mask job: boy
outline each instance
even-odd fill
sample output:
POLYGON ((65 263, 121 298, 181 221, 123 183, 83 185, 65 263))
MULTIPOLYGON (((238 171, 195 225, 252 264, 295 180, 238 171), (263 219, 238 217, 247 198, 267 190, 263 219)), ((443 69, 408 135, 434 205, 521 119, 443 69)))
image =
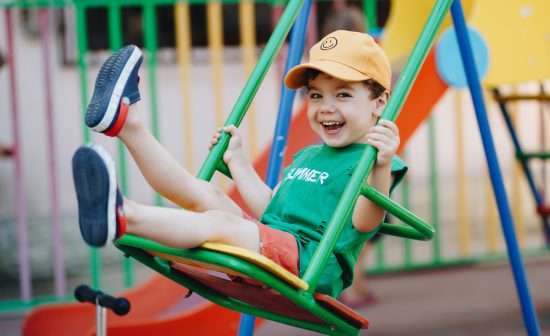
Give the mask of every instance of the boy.
MULTIPOLYGON (((134 109, 133 103, 139 100, 137 73, 142 58, 140 50, 133 46, 126 47, 109 58, 100 70, 86 118, 87 125, 93 129, 121 139, 127 147, 147 181, 158 192, 184 209, 175 209, 141 205, 121 196, 116 185, 115 165, 103 149, 94 145, 81 147, 73 158, 73 173, 79 208, 79 219, 82 236, 89 245, 102 246, 126 232, 153 240, 168 246, 185 249, 198 246, 207 241, 219 242, 244 248, 263 254, 298 276, 303 274, 353 170, 367 143, 378 148, 377 163, 369 178, 369 184, 388 195, 392 182, 392 162, 397 173, 393 181, 399 181, 406 168, 394 156, 399 144, 398 130, 394 123, 387 121, 375 125, 389 97, 391 71, 385 54, 369 35, 338 30, 329 35, 311 49, 310 62, 293 68, 286 76, 285 82, 288 87, 295 89, 307 86, 308 98, 308 116, 311 127, 325 143, 321 146, 308 147, 296 154, 294 163, 285 170, 284 179, 274 191, 265 185, 243 153, 240 133, 235 126, 224 127, 223 131, 231 134, 231 140, 223 158, 243 199, 252 212, 250 216, 214 185, 196 178, 175 161, 146 129, 134 109)), ((341 290, 349 285, 353 276, 353 266, 363 243, 375 233, 384 215, 384 211, 364 197, 359 197, 352 218, 346 226, 319 282, 317 291, 336 297, 341 290)), ((213 137, 211 145, 215 145, 219 138, 219 133, 213 137)))

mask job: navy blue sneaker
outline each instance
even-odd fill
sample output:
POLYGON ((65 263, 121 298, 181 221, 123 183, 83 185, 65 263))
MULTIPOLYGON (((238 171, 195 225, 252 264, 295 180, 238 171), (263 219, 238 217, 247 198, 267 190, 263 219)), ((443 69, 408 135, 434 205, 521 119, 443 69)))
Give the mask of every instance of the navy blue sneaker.
POLYGON ((117 187, 115 165, 111 157, 103 147, 96 145, 83 145, 73 155, 72 164, 74 184, 77 196, 79 216, 79 224, 82 237, 89 246, 100 247, 113 240, 123 235, 126 229, 126 219, 123 209, 123 199, 117 187))
POLYGON ((94 91, 90 102, 88 106, 85 119, 88 127, 97 132, 100 132, 110 136, 116 136, 122 128, 126 119, 128 110, 128 106, 140 100, 140 95, 138 85, 139 78, 138 71, 143 59, 143 55, 140 49, 132 44, 124 47, 109 57, 102 66, 96 79, 94 91))

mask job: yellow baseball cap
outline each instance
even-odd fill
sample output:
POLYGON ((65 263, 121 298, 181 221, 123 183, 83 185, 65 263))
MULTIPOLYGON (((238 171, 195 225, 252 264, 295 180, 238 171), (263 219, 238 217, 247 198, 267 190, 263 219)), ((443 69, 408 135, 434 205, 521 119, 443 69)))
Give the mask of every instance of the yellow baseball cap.
POLYGON ((372 79, 376 81, 388 90, 390 90, 391 80, 391 69, 389 61, 385 53, 370 35, 364 33, 341 30, 339 30, 329 34, 310 49, 310 57, 309 62, 296 66, 289 71, 285 78, 285 84, 288 88, 297 89, 307 85, 306 73, 307 69, 315 69, 334 77, 346 81, 363 81, 368 79, 372 79))

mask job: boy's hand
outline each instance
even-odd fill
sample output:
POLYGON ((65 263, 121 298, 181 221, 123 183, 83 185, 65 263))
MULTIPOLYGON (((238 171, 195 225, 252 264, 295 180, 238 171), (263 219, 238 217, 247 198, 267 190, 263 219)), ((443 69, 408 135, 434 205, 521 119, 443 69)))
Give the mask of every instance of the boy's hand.
POLYGON ((221 131, 230 134, 231 136, 228 147, 223 155, 223 159, 226 164, 229 165, 230 161, 236 158, 244 157, 242 150, 242 137, 240 132, 238 128, 232 125, 221 128, 218 128, 217 133, 213 136, 209 145, 209 150, 211 150, 214 145, 216 145, 221 137, 221 131))
POLYGON ((220 129, 219 127, 214 135, 213 135, 208 148, 210 150, 218 143, 220 138, 221 138, 221 133, 223 129, 221 126, 220 129))
POLYGON ((381 166, 385 166, 391 164, 393 157, 396 153, 400 143, 399 132, 396 124, 388 120, 381 120, 378 125, 371 128, 366 135, 367 143, 375 147, 378 151, 376 165, 381 166))

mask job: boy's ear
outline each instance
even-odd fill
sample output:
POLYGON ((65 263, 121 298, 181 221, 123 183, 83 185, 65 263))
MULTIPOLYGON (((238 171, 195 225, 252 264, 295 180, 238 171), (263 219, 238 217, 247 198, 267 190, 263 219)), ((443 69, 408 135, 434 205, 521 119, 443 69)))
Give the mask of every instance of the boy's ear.
POLYGON ((376 110, 375 108, 374 114, 378 117, 380 117, 389 99, 389 93, 386 89, 379 97, 377 97, 375 102, 376 104, 376 110))

